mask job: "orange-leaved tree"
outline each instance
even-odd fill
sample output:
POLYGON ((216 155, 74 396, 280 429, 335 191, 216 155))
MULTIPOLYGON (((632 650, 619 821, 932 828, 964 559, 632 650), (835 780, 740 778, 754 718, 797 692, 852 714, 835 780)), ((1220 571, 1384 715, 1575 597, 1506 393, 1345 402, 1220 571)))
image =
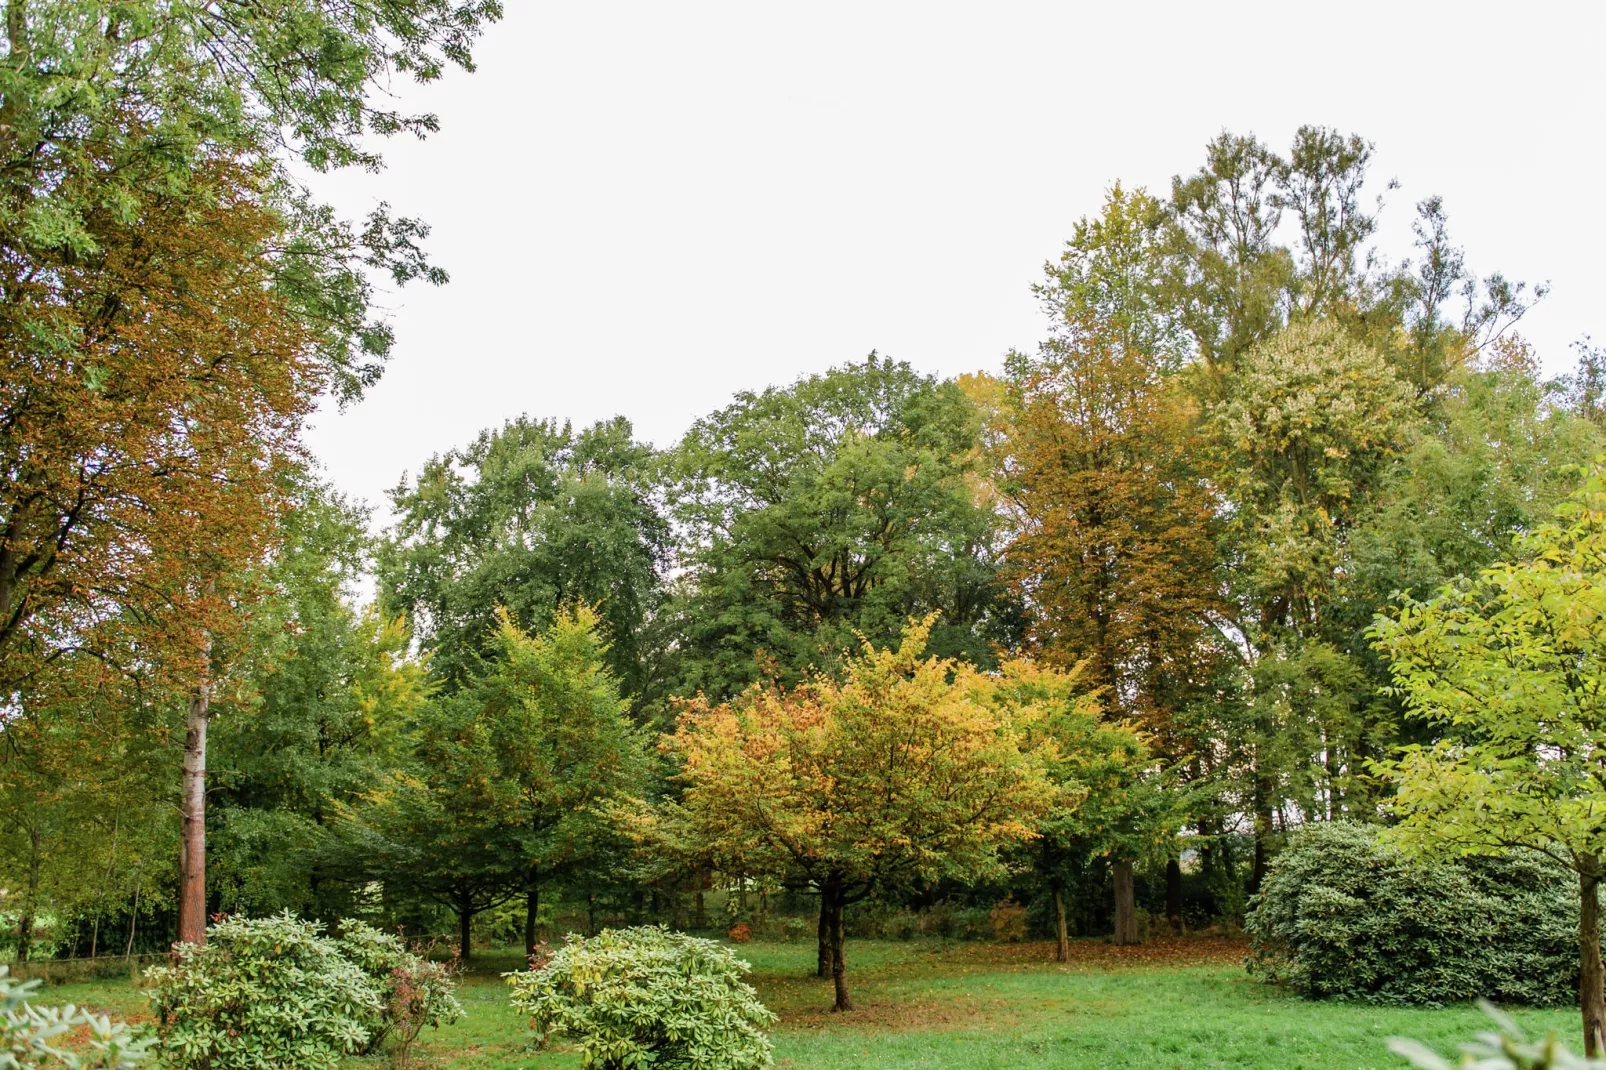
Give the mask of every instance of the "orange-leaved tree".
POLYGON ((1001 847, 1030 837, 1057 794, 1043 772, 1048 739, 1033 744, 1015 711, 989 701, 990 679, 966 664, 925 654, 932 618, 908 626, 897 649, 865 648, 840 664, 840 679, 815 678, 795 688, 754 686, 730 704, 712 705, 700 698, 685 703, 676 731, 663 746, 681 761, 682 796, 650 819, 649 834, 703 843, 721 866, 733 872, 775 875, 819 890, 829 941, 836 1011, 851 1010, 843 950, 844 908, 873 894, 957 876, 970 881, 999 869, 1001 847))
POLYGON ((246 576, 270 546, 274 521, 286 502, 285 468, 299 460, 296 434, 325 380, 315 352, 321 326, 291 308, 278 283, 275 245, 285 229, 262 170, 225 157, 202 162, 209 195, 104 206, 93 249, 66 250, 43 271, 36 258, 0 258, 0 428, 0 699, 27 713, 48 707, 64 660, 90 657, 143 680, 145 695, 169 693, 186 705, 184 820, 180 937, 204 937, 204 739, 215 666, 238 626, 246 576))

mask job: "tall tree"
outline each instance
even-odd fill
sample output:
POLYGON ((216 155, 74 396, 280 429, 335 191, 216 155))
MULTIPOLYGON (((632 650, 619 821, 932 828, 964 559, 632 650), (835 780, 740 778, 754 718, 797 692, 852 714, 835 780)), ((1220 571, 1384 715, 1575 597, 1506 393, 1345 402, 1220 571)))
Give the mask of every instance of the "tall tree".
POLYGON ((1606 989, 1601 956, 1599 885, 1606 876, 1606 808, 1602 756, 1606 751, 1606 636, 1606 477, 1597 469, 1547 524, 1516 540, 1520 557, 1450 586, 1428 602, 1409 601, 1377 625, 1374 635, 1407 702, 1440 736, 1430 744, 1409 747, 1400 759, 1379 764, 1380 771, 1397 785, 1395 839, 1415 849, 1483 853, 1522 849, 1546 852, 1577 873, 1579 893, 1580 1002, 1587 1055, 1606 1052, 1606 989))
MULTIPOLYGON (((1296 779, 1316 763, 1352 773, 1368 753, 1353 731, 1349 697, 1362 676, 1329 641, 1322 625, 1327 608, 1349 576, 1349 545, 1353 530, 1378 493, 1387 468, 1417 433, 1409 386, 1398 379, 1381 354, 1330 320, 1301 320, 1245 354, 1240 371, 1213 415, 1219 485, 1232 511, 1226 538, 1233 566, 1228 617, 1244 675, 1246 813, 1253 815, 1256 844, 1255 884, 1263 875, 1276 819, 1296 779)), ((1322 808, 1330 812, 1340 801, 1329 797, 1322 808)), ((1323 787, 1330 794, 1337 786, 1336 776, 1323 787)))
POLYGON ((630 422, 619 417, 575 433, 567 424, 521 418, 480 436, 469 446, 431 459, 413 481, 404 480, 391 496, 399 519, 379 555, 379 589, 386 612, 406 614, 418 640, 431 651, 432 672, 449 688, 462 685, 477 669, 478 659, 500 648, 499 606, 524 630, 546 629, 564 606, 580 601, 594 606, 608 634, 607 664, 629 694, 639 699, 657 686, 656 643, 651 627, 660 602, 670 531, 655 502, 656 459, 651 447, 633 440, 630 422))
MULTIPOLYGON (((1012 353, 999 443, 993 448, 1016 533, 1006 553, 1006 569, 1030 611, 1029 639, 1044 658, 1062 667, 1079 665, 1113 721, 1140 721, 1163 755, 1192 758, 1196 779, 1209 771, 1212 741, 1195 739, 1178 718, 1188 707, 1205 702, 1223 654, 1218 544, 1222 528, 1194 400, 1187 394, 1184 372, 1191 350, 1182 319, 1168 307, 1164 284, 1176 261, 1167 239, 1168 213, 1153 197, 1116 186, 1098 217, 1082 221, 1037 293, 1050 319, 1050 336, 1033 356, 1012 353)), ((1131 865, 1148 857, 1115 841, 1069 840, 1062 820, 1059 835, 1045 836, 1038 858, 1060 896, 1063 866, 1093 854, 1114 859, 1119 936, 1131 937, 1135 907, 1131 865)), ((1097 777, 1135 799, 1155 784, 1146 743, 1135 752, 1114 748, 1105 755, 1132 754, 1133 761, 1109 766, 1129 774, 1097 777)))
POLYGON ((942 615, 931 636, 934 650, 987 663, 993 642, 1010 638, 1017 621, 995 578, 999 531, 994 511, 976 495, 980 455, 979 414, 956 384, 918 375, 909 366, 873 355, 864 362, 802 379, 790 387, 740 394, 734 404, 696 422, 674 453, 673 509, 686 536, 682 688, 729 697, 760 676, 759 650, 785 679, 795 681, 808 666, 832 666, 842 651, 854 648, 856 632, 883 643, 899 634, 908 618, 940 609, 942 615))
POLYGON ((292 158, 317 168, 380 164, 367 135, 433 130, 435 120, 373 109, 370 90, 394 71, 431 81, 448 62, 466 66, 478 28, 501 13, 496 1, 421 0, 375 8, 305 0, 273 5, 52 0, 9 0, 0 75, 0 333, 5 335, 0 420, 0 692, 11 701, 43 680, 40 669, 68 649, 112 653, 106 621, 141 630, 140 665, 166 665, 187 690, 181 938, 204 939, 205 745, 213 672, 237 598, 226 584, 268 536, 273 468, 318 392, 329 387, 346 400, 374 379, 391 340, 389 327, 370 313, 371 271, 388 272, 395 282, 445 279, 421 254, 422 225, 378 209, 360 230, 311 197, 292 176, 292 158))

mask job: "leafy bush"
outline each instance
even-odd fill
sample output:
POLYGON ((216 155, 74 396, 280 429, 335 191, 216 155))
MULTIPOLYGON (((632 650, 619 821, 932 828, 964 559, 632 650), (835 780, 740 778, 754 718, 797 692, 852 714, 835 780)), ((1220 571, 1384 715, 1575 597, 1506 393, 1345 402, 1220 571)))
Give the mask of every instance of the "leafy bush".
POLYGON ((148 968, 151 1003, 159 1018, 162 1056, 174 1070, 258 1070, 265 1067, 294 1067, 298 1070, 333 1070, 344 1054, 364 1051, 385 1004, 381 986, 344 954, 336 941, 322 934, 322 925, 298 920, 289 912, 263 919, 228 919, 210 927, 206 946, 179 945, 177 965, 148 968))
POLYGON ((1538 856, 1427 861, 1404 857, 1381 844, 1373 827, 1331 822, 1299 831, 1272 863, 1245 923, 1252 942, 1249 969, 1309 996, 1351 998, 1390 1003, 1438 1003, 1485 997, 1509 1003, 1560 1005, 1574 1001, 1577 981, 1576 908, 1573 889, 1560 867, 1538 856))
POLYGON ((559 1034, 576 1039, 586 1066, 610 1070, 656 1066, 685 1066, 708 1070, 745 1070, 770 1065, 771 1045, 763 1028, 776 1017, 760 1003, 753 989, 741 979, 751 968, 722 945, 657 927, 606 930, 592 938, 571 936, 541 969, 507 974, 514 1006, 532 1016, 532 1028, 543 1038, 559 1034))
POLYGON ((41 984, 40 980, 18 983, 11 980, 7 966, 0 965, 0 1069, 17 1070, 24 1068, 61 1068, 65 1070, 127 1070, 145 1062, 155 1037, 137 1037, 123 1024, 69 1005, 62 1007, 38 1007, 27 1000, 41 984), (73 1051, 58 1046, 65 1036, 81 1028, 88 1028, 88 1042, 73 1051))
POLYGON ((1026 938, 1026 909, 1010 900, 1006 899, 999 902, 989 911, 989 925, 992 939, 1002 942, 1020 942, 1026 938))
POLYGON ((1485 1000, 1479 1005, 1496 1023, 1498 1030, 1481 1033, 1475 1041, 1460 1046, 1462 1058, 1458 1064, 1453 1064, 1417 1041, 1393 1037, 1388 1047, 1420 1070, 1456 1070, 1457 1065, 1466 1070, 1606 1070, 1606 1062, 1582 1058, 1573 1054, 1552 1034, 1542 1041, 1530 1042, 1513 1022, 1485 1000))
POLYGON ((413 1043, 424 1028, 451 1024, 463 1016, 463 1009, 455 994, 456 985, 450 967, 410 951, 399 937, 359 921, 346 921, 336 942, 340 951, 374 981, 383 996, 380 1010, 363 1023, 370 1034, 364 1052, 376 1052, 388 1037, 395 1040, 396 1061, 405 1066, 413 1043))

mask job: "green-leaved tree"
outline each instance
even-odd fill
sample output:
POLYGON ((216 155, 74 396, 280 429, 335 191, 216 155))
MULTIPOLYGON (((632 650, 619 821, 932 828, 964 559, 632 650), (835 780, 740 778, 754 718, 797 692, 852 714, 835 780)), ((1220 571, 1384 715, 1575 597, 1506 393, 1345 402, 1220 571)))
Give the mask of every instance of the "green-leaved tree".
POLYGON ((1397 759, 1376 766, 1397 785, 1395 838, 1412 849, 1489 853, 1523 849, 1547 852, 1577 873, 1579 896, 1580 1001, 1587 1054, 1606 1052, 1606 1001, 1604 997, 1598 888, 1606 873, 1606 471, 1596 469, 1548 523, 1517 540, 1518 559, 1487 568, 1476 579, 1453 583, 1428 602, 1409 601, 1374 629, 1376 644, 1388 656, 1396 686, 1410 706, 1442 734, 1433 744, 1411 746, 1397 759))

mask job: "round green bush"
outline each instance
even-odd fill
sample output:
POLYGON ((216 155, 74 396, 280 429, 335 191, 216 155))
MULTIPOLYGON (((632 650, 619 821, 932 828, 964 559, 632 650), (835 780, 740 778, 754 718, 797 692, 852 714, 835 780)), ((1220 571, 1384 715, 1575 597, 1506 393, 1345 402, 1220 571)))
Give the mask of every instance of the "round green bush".
POLYGON ((571 937, 540 969, 507 974, 514 1006, 530 1015, 533 1029, 544 1039, 555 1034, 576 1040, 585 1066, 611 1070, 649 1067, 695 1067, 699 1070, 749 1070, 770 1065, 772 1049, 764 1028, 776 1017, 760 1003, 754 990, 741 979, 751 968, 721 944, 656 927, 607 930, 592 938, 571 937))
POLYGON ((1564 1005, 1576 1000, 1578 972, 1576 892, 1569 872, 1548 859, 1532 854, 1428 860, 1408 858, 1380 843, 1376 828, 1350 823, 1322 823, 1297 831, 1273 862, 1244 922, 1251 940, 1250 971, 1314 998, 1334 997, 1403 1004, 1436 1004, 1484 997, 1503 1004, 1564 1005))
POLYGON ((152 1007, 157 1015, 163 1065, 178 1070, 262 1070, 293 1067, 299 1070, 334 1070, 344 1055, 362 1052, 369 1044, 372 1026, 385 1011, 382 986, 342 952, 336 941, 324 935, 320 924, 302 921, 287 912, 264 919, 230 918, 210 927, 205 946, 179 945, 177 964, 147 969, 152 1007))

